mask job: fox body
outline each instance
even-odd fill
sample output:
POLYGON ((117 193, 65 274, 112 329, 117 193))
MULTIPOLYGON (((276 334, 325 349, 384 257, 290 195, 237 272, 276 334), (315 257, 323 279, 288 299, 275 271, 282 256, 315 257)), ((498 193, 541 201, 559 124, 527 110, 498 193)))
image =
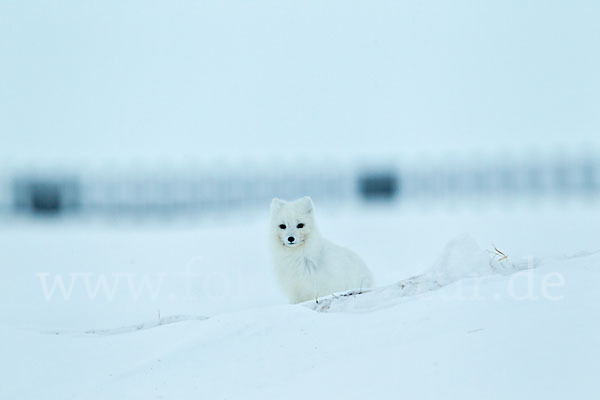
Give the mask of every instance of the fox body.
POLYGON ((310 197, 304 197, 295 201, 289 202, 278 199, 273 199, 271 205, 271 230, 272 252, 277 279, 288 297, 290 303, 297 303, 310 300, 329 295, 333 293, 352 289, 373 287, 374 282, 371 274, 366 265, 358 255, 323 238, 320 234, 315 223, 314 206, 310 197))

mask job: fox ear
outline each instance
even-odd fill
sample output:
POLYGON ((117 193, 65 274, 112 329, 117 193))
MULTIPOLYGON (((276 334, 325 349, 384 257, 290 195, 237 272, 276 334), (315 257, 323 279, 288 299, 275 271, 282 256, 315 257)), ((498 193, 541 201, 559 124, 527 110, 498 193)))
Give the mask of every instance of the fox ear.
POLYGON ((301 205, 303 210, 307 213, 311 213, 314 209, 314 205, 312 200, 310 196, 305 196, 302 198, 298 200, 299 204, 301 205))
POLYGON ((277 198, 273 198, 270 206, 271 211, 275 211, 281 208, 285 203, 286 202, 277 198))

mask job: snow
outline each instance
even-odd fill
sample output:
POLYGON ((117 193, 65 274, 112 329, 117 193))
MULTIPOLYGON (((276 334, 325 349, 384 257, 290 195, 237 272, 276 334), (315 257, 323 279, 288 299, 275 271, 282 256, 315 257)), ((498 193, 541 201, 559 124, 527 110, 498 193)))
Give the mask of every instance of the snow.
POLYGON ((298 398, 344 398, 404 396, 414 398, 544 398, 587 397, 594 392, 600 354, 598 295, 600 251, 597 243, 598 209, 590 205, 551 204, 535 207, 522 204, 507 208, 424 210, 418 207, 355 207, 338 210, 318 209, 323 234, 358 251, 371 266, 380 286, 363 294, 325 298, 299 305, 288 305, 274 283, 268 256, 266 213, 191 223, 177 220, 168 225, 139 220, 117 225, 99 221, 4 221, 0 230, 2 278, 0 285, 1 372, 5 383, 0 388, 0 398, 298 398), (71 276, 76 276, 71 295, 64 301, 59 287, 49 301, 45 299, 40 273, 46 273, 48 288, 59 273, 68 289, 71 276), (93 289, 102 275, 106 277, 109 290, 118 282, 111 300, 103 288, 90 300, 86 283, 93 289), (133 296, 140 285, 145 275, 150 285, 133 296), (495 245, 507 258, 492 254, 495 245), (190 285, 184 274, 195 274, 190 285))
POLYGON ((551 203, 532 197, 518 203, 498 193, 502 206, 479 197, 412 204, 317 208, 323 235, 360 253, 372 269, 379 287, 361 294, 338 295, 299 305, 289 306, 273 280, 267 245, 268 205, 262 214, 179 217, 172 220, 15 219, 8 214, 11 179, 21 174, 88 174, 101 180, 147 172, 169 180, 170 172, 200 170, 220 176, 236 170, 326 170, 382 165, 441 168, 518 164, 525 160, 594 159, 600 143, 598 52, 598 2, 525 5, 520 2, 381 2, 350 6, 345 2, 147 2, 0 2, 0 50, 7 61, 0 64, 0 157, 0 399, 218 398, 302 399, 371 398, 553 399, 593 397, 599 366, 599 209, 596 197, 551 203))

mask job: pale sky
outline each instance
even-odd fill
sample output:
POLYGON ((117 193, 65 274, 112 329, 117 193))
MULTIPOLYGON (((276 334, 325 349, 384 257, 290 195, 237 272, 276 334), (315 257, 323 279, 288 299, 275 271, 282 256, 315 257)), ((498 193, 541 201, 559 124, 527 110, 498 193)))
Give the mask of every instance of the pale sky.
POLYGON ((110 1, 0 2, 0 157, 4 160, 81 160, 237 157, 293 159, 324 156, 346 157, 382 155, 408 157, 489 151, 521 151, 538 147, 557 150, 600 145, 600 3, 595 1, 366 1, 360 2, 338 1, 110 1))

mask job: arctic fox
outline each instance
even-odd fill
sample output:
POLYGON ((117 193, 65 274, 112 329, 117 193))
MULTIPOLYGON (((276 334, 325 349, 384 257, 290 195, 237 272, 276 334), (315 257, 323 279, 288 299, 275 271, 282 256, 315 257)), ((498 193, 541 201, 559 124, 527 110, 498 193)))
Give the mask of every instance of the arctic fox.
POLYGON ((320 234, 315 223, 314 206, 310 197, 304 197, 289 203, 279 199, 273 199, 271 203, 271 236, 273 257, 277 278, 288 298, 290 303, 297 303, 312 300, 338 292, 353 289, 373 287, 374 282, 371 274, 367 267, 360 257, 351 251, 335 244, 323 238, 320 234))

